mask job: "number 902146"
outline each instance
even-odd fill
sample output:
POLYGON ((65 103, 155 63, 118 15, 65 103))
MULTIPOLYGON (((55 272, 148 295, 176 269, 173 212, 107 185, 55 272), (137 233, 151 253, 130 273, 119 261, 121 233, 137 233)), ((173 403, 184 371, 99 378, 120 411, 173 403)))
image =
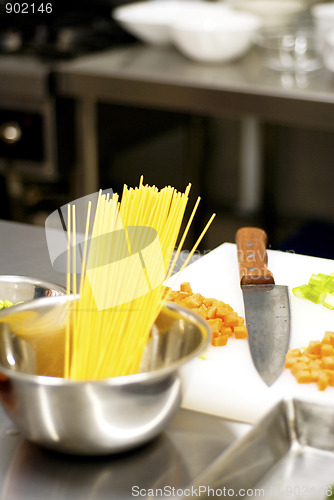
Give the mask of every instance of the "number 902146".
POLYGON ((16 2, 5 2, 5 12, 8 14, 52 14, 52 2, 45 3, 23 2, 24 3, 16 2))

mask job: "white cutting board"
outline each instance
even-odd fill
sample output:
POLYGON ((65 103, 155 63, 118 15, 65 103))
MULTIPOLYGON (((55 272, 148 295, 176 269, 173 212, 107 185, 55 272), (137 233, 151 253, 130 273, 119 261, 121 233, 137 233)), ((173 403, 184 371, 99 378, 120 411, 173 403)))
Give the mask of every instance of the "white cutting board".
MULTIPOLYGON (((245 422, 254 423, 260 418, 275 404, 284 397, 295 397, 314 400, 316 402, 334 405, 334 388, 330 387, 323 391, 318 390, 316 384, 300 385, 286 368, 276 382, 270 388, 265 384, 255 370, 249 352, 247 339, 230 339, 225 347, 209 347, 204 359, 198 358, 191 362, 183 369, 184 385, 183 407, 245 422)), ((268 250, 268 267, 273 272, 276 284, 287 285, 289 289, 291 313, 291 348, 306 346, 310 340, 322 339, 326 330, 334 330, 334 312, 321 305, 317 305, 305 300, 294 297, 291 291, 293 287, 306 283, 312 273, 334 273, 334 261, 330 260, 299 255, 292 253, 268 250)), ((188 266, 181 274, 170 279, 169 284, 176 290, 183 281, 189 281, 194 292, 198 292, 207 297, 214 297, 231 305, 238 314, 244 317, 244 311, 242 293, 240 288, 236 246, 230 243, 225 243, 188 266)))

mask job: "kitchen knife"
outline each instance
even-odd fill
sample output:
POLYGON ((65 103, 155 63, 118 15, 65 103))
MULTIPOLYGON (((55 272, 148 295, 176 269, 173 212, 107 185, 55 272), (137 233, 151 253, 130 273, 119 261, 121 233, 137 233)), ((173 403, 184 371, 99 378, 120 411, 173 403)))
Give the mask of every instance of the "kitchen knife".
POLYGON ((239 228, 236 234, 236 239, 240 280, 244 300, 246 324, 248 333, 250 351, 254 365, 265 383, 269 386, 278 378, 284 368, 285 357, 289 347, 290 335, 290 314, 288 290, 286 286, 280 286, 275 284, 273 275, 267 267, 267 235, 262 229, 251 227, 239 228))

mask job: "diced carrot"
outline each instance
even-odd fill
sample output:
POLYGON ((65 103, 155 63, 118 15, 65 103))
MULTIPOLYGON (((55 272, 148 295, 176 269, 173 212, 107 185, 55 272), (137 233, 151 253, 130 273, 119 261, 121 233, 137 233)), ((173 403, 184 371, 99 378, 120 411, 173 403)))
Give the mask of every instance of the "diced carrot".
POLYGON ((221 327, 220 326, 220 331, 222 335, 228 335, 226 336, 231 337, 233 335, 233 331, 231 327, 225 326, 223 326, 223 323, 221 327))
POLYGON ((312 379, 313 382, 317 382, 319 379, 320 374, 322 371, 321 369, 317 368, 312 368, 310 371, 312 379))
POLYGON ((228 335, 218 335, 212 339, 212 345, 215 346, 225 346, 227 343, 228 339, 228 335))
POLYGON ((297 361, 298 362, 303 362, 308 363, 310 360, 308 356, 306 354, 302 353, 299 357, 297 361))
POLYGON ((185 282, 180 285, 180 290, 176 291, 166 288, 167 299, 191 310, 195 312, 205 319, 209 323, 212 334, 212 345, 225 345, 228 338, 234 334, 235 338, 243 339, 247 337, 247 329, 244 323, 244 319, 237 314, 230 305, 220 300, 213 298, 207 298, 199 293, 194 293, 189 282, 185 282))
POLYGON ((318 389, 322 391, 326 389, 328 385, 328 377, 326 372, 325 371, 321 371, 319 375, 318 382, 317 381, 318 389))
POLYGON ((187 297, 189 297, 190 294, 186 293, 187 292, 175 291, 171 291, 173 292, 169 292, 168 299, 168 300, 173 301, 178 303, 182 300, 187 297))
POLYGON ((201 304, 192 296, 188 296, 190 297, 187 297, 182 301, 184 306, 190 309, 194 309, 198 308, 201 304))
POLYGON ((209 307, 207 311, 207 317, 208 319, 212 319, 216 318, 216 312, 217 306, 213 305, 209 307))
POLYGON ((187 307, 187 298, 184 298, 184 299, 176 301, 178 302, 176 303, 183 307, 187 307))
POLYGON ((326 356, 322 358, 323 367, 327 369, 334 369, 334 355, 330 356, 326 356))
POLYGON ((216 319, 211 319, 207 320, 208 323, 210 327, 212 332, 220 332, 220 329, 222 325, 222 320, 219 318, 214 318, 216 319))
POLYGON ((189 282, 185 282, 180 285, 180 290, 183 292, 192 293, 192 289, 189 282))
POLYGON ((294 374, 294 375, 298 383, 302 384, 306 384, 312 382, 312 378, 310 370, 301 370, 294 374))
POLYGON ((322 345, 320 341, 311 341, 305 351, 303 351, 311 354, 321 354, 321 349, 322 345))
POLYGON ((334 332, 328 331, 326 331, 322 341, 323 344, 329 344, 334 346, 334 332))
POLYGON ((197 302, 198 301, 201 305, 203 302, 204 298, 200 293, 196 293, 195 295, 194 293, 194 296, 197 302))
POLYGON ((196 312, 205 319, 207 319, 207 309, 205 305, 204 307, 203 303, 201 306, 195 309, 196 312))
POLYGON ((329 356, 333 354, 334 353, 334 349, 332 345, 330 344, 322 344, 321 347, 321 355, 322 357, 327 356, 329 356))
POLYGON ((306 354, 309 361, 316 360, 322 357, 321 356, 321 355, 316 354, 312 354, 308 353, 306 354))
POLYGON ((296 357, 290 356, 286 356, 285 365, 286 368, 290 368, 297 363, 298 358, 296 357))
POLYGON ((226 314, 230 313, 229 312, 224 306, 218 305, 216 309, 216 317, 219 317, 223 319, 225 318, 226 314))
POLYGON ((213 331, 211 330, 212 335, 212 339, 216 338, 217 337, 221 336, 221 334, 220 330, 216 329, 213 331))
POLYGON ((326 371, 328 378, 328 385, 329 385, 333 387, 334 387, 334 370, 326 370, 326 371))
POLYGON ((290 349, 286 356, 285 365, 295 377, 298 383, 304 384, 314 382, 317 384, 319 390, 323 391, 329 386, 334 387, 334 332, 327 331, 321 341, 310 341, 308 346, 303 349, 290 349))
POLYGON ((291 349, 288 351, 286 356, 289 357, 289 356, 296 357, 301 355, 301 350, 299 349, 291 349))
POLYGON ((221 307, 225 307, 227 311, 234 313, 234 312, 233 308, 228 304, 226 304, 222 302, 219 304, 221 307))
POLYGON ((237 326, 238 326, 238 315, 235 313, 229 313, 224 316, 224 320, 227 325, 232 327, 237 326))
POLYGON ((234 334, 237 339, 246 338, 248 337, 247 327, 244 325, 240 326, 237 326, 233 328, 233 330, 234 334))
POLYGON ((307 370, 309 370, 309 367, 307 363, 303 362, 296 362, 295 364, 291 366, 290 370, 293 375, 294 375, 300 371, 307 370))
POLYGON ((312 369, 318 369, 322 367, 322 363, 321 359, 315 359, 310 361, 309 366, 312 369))

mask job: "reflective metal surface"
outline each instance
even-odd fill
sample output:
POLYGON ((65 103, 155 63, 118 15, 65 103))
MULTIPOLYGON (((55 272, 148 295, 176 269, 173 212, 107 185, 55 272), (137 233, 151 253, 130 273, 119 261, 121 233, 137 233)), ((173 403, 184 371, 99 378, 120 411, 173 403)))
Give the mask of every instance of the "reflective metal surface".
POLYGON ((9 309, 2 315, 1 320, 8 323, 13 333, 29 341, 36 355, 36 375, 22 373, 9 368, 1 368, 0 396, 4 409, 25 437, 34 442, 62 452, 85 455, 100 455, 114 453, 134 448, 150 440, 163 430, 180 405, 182 385, 179 370, 184 363, 199 355, 209 344, 211 337, 209 328, 205 322, 192 313, 174 304, 164 308, 157 320, 144 355, 141 373, 96 381, 76 382, 62 378, 64 355, 66 314, 68 297, 59 296, 16 306, 14 314, 9 309))
POLYGON ((285 357, 289 347, 290 339, 290 313, 288 288, 280 285, 242 285, 245 310, 245 315, 249 339, 249 345, 252 359, 257 370, 260 374, 262 378, 269 386, 274 383, 283 370, 285 361, 285 357))
POLYGON ((20 338, 12 333, 8 323, 0 323, 0 366, 25 373, 34 373, 36 369, 36 360, 34 351, 30 343, 20 338))
MULTIPOLYGON (((62 286, 43 280, 26 276, 8 275, 0 275, 0 300, 9 300, 14 303, 33 300, 44 297, 52 297, 66 294, 66 290, 62 286)), ((0 315, 5 311, 4 309, 0 310, 0 315)))
MULTIPOLYGON (((108 103, 188 113, 194 115, 233 118, 253 121, 253 134, 246 133, 247 128, 243 127, 241 140, 240 178, 242 182, 249 172, 249 166, 255 164, 257 177, 263 176, 268 168, 270 173, 277 155, 271 136, 267 139, 268 124, 273 124, 329 130, 334 131, 334 119, 333 76, 324 69, 308 74, 272 71, 266 68, 260 55, 254 50, 236 62, 222 64, 205 64, 188 60, 173 47, 158 48, 145 44, 135 44, 130 47, 121 47, 58 65, 56 73, 56 92, 61 96, 77 99, 76 140, 79 153, 77 165, 81 175, 76 190, 85 194, 99 190, 99 171, 96 151, 99 140, 99 134, 95 119, 97 103, 108 103)), ((252 184, 243 182, 240 189, 248 190, 251 197, 260 197, 258 203, 268 208, 268 200, 262 190, 262 183, 256 183, 252 177, 252 184)), ((199 175, 202 167, 201 158, 196 158, 197 143, 195 139, 192 155, 192 163, 188 168, 199 175)))
POLYGON ((111 456, 97 457, 80 457, 54 453, 33 444, 24 439, 4 413, 0 405, 0 499, 5 500, 81 500, 85 499, 96 500, 134 500, 136 491, 142 493, 136 497, 146 499, 150 489, 183 489, 216 458, 234 442, 249 430, 249 425, 232 422, 209 415, 180 409, 163 432, 147 444, 134 450, 111 456))
POLYGON ((334 406, 330 406, 315 404, 310 401, 293 400, 289 399, 278 404, 241 440, 234 445, 226 454, 222 454, 205 473, 199 476, 193 484, 194 489, 201 484, 202 490, 201 498, 213 497, 212 492, 220 490, 238 493, 246 498, 254 496, 269 499, 280 500, 286 498, 304 498, 318 500, 330 497, 329 490, 333 488, 334 452, 334 406))
POLYGON ((140 44, 135 46, 118 48, 98 54, 59 64, 57 68, 57 90, 60 95, 110 102, 179 110, 183 112, 200 113, 210 116, 226 116, 247 117, 252 116, 262 121, 297 126, 309 126, 334 130, 333 109, 333 77, 328 71, 322 70, 302 79, 301 85, 296 81, 288 85, 282 74, 271 71, 264 67, 262 59, 255 49, 235 63, 212 65, 195 63, 187 60, 173 48, 158 48, 140 44))

